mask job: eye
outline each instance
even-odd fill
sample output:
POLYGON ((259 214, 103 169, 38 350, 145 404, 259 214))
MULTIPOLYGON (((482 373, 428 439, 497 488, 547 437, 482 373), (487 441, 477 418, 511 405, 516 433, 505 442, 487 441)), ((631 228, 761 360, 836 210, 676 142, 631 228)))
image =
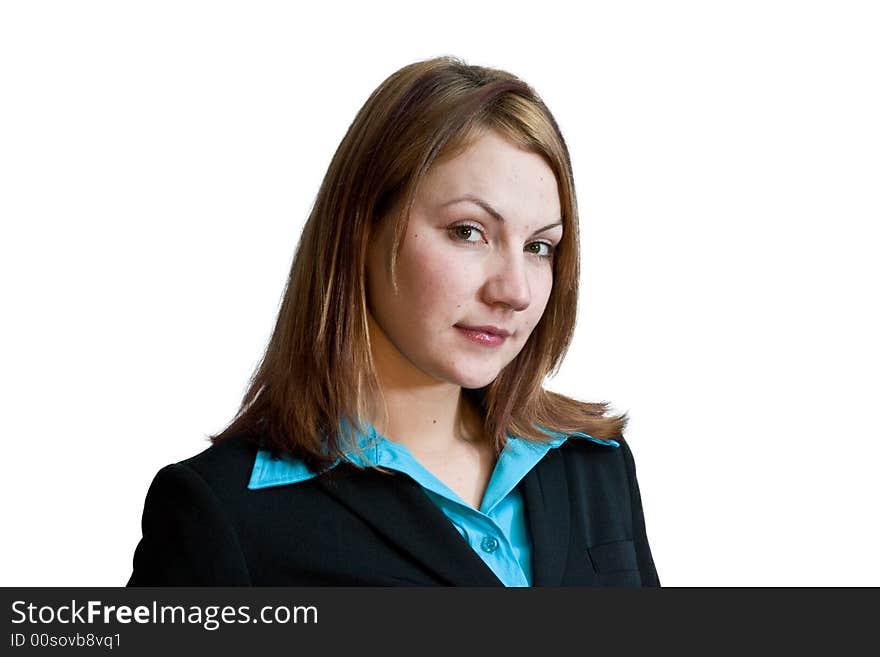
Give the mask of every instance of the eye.
POLYGON ((479 227, 468 224, 458 224, 447 228, 450 234, 455 240, 475 243, 474 240, 469 239, 474 231, 482 235, 482 231, 479 227))
POLYGON ((531 251, 539 257, 547 259, 551 259, 555 252, 555 245, 549 242, 541 241, 537 241, 529 244, 527 248, 529 248, 537 246, 539 248, 539 252, 531 251), (546 247, 547 250, 543 253, 540 252, 540 247, 546 247))

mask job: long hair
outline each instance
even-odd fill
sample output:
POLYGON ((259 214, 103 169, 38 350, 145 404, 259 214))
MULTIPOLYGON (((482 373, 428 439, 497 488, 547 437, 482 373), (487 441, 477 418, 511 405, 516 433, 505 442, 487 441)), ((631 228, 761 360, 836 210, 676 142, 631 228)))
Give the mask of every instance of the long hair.
POLYGON ((608 416, 608 402, 585 402, 543 389, 542 381, 559 368, 573 336, 577 307, 579 272, 578 211, 568 147, 551 112, 530 85, 504 70, 466 64, 460 58, 445 56, 414 62, 393 73, 375 89, 354 119, 329 165, 296 249, 274 330, 234 419, 221 433, 209 437, 214 442, 240 433, 269 451, 301 458, 312 468, 322 470, 356 446, 355 431, 363 431, 368 401, 380 393, 370 345, 366 289, 367 248, 382 219, 394 222, 390 269, 395 288, 397 258, 417 188, 434 162, 461 152, 483 131, 492 128, 520 147, 543 156, 557 178, 564 233, 554 255, 552 288, 545 311, 520 353, 484 388, 463 391, 481 412, 485 432, 499 454, 509 434, 540 443, 552 439, 542 428, 558 432, 581 431, 602 439, 620 436, 628 419, 626 415, 608 416))

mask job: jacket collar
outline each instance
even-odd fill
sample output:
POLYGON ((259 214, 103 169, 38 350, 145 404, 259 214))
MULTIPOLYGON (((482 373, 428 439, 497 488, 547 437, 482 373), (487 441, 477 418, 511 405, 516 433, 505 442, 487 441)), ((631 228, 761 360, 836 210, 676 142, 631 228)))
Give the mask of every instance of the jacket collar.
MULTIPOLYGON (((285 455, 275 458, 267 450, 258 450, 247 489, 259 489, 277 486, 294 484, 311 479, 320 474, 308 468, 301 460, 285 455)), ((344 459, 339 459, 329 467, 333 468, 345 460, 362 467, 377 465, 394 469, 394 454, 405 448, 377 433, 373 426, 367 423, 367 433, 357 431, 356 440, 364 456, 353 449, 345 452, 344 459)), ((521 442, 545 453, 560 446, 572 437, 582 438, 603 445, 619 447, 619 443, 614 440, 604 440, 579 432, 562 433, 540 427, 541 431, 553 436, 552 440, 542 444, 536 444, 508 434, 507 439, 521 442)))

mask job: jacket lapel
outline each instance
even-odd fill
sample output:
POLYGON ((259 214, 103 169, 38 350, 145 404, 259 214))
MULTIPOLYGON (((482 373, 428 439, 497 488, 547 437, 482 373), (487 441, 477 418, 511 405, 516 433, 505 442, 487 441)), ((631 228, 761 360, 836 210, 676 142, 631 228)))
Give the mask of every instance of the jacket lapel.
POLYGON ((522 491, 527 523, 533 544, 533 586, 561 586, 569 547, 570 523, 570 513, 569 494, 561 449, 551 449, 547 454, 521 481, 522 491))
POLYGON ((466 542, 439 508, 424 492, 419 484, 407 475, 395 471, 385 474, 368 469, 361 470, 340 463, 333 471, 330 477, 319 476, 316 483, 327 493, 360 517, 387 540, 398 547, 449 586, 503 586, 502 582, 466 542))

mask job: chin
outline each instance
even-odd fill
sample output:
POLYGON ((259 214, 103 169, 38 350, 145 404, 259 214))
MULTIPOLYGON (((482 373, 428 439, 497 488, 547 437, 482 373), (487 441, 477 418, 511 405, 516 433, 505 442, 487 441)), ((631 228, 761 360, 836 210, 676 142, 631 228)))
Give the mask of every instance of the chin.
POLYGON ((422 367, 423 371, 432 373, 434 378, 469 389, 483 388, 493 382, 497 377, 502 369, 497 362, 492 362, 492 358, 483 358, 481 363, 471 354, 456 355, 452 358, 443 358, 441 354, 434 354, 436 358, 432 367, 422 367))
POLYGON ((452 379, 463 388, 472 389, 482 388, 490 384, 496 379, 499 372, 493 370, 492 372, 459 374, 452 379))

